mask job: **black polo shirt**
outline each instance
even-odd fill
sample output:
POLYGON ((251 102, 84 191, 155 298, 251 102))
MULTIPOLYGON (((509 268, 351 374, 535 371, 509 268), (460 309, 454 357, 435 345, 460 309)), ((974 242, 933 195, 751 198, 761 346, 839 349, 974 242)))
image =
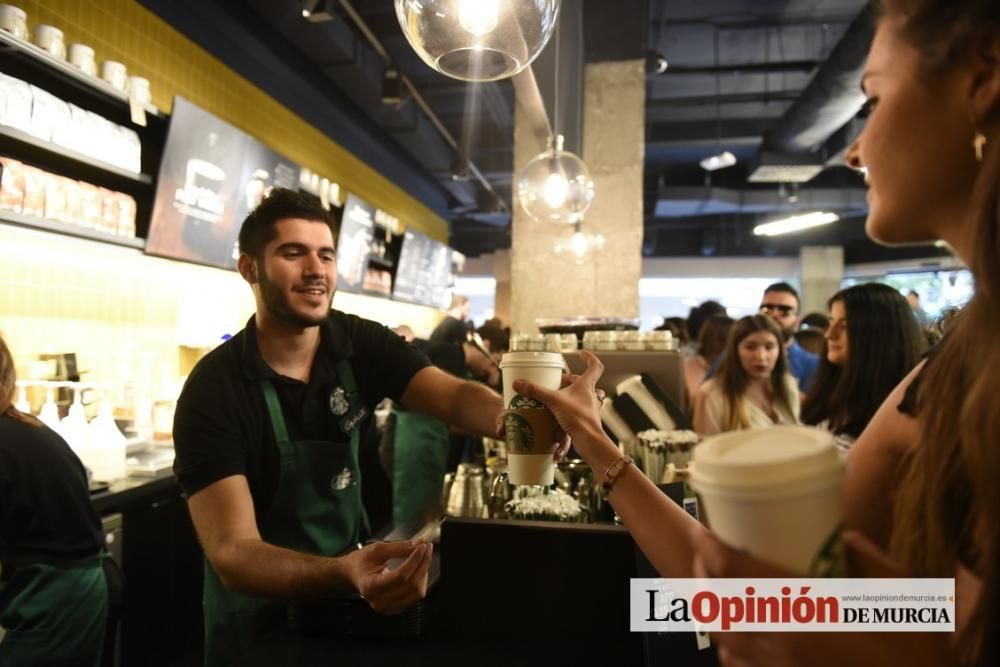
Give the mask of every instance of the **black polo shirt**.
MULTIPOLYGON (((329 393, 341 384, 336 375, 336 362, 348 358, 362 400, 371 413, 385 396, 398 401, 413 376, 430 362, 396 334, 381 324, 334 310, 320 326, 321 338, 307 384, 276 373, 262 359, 256 340, 254 317, 240 333, 205 356, 192 371, 177 402, 173 433, 176 456, 173 470, 188 497, 218 480, 233 475, 246 475, 258 518, 271 504, 278 484, 279 456, 260 381, 272 380, 279 398, 291 440, 310 439, 349 442, 350 437, 339 428, 339 417, 330 411, 329 393)), ((359 427, 366 430, 370 425, 370 418, 359 427)))
POLYGON ((104 535, 99 518, 91 502, 85 470, 79 459, 62 438, 46 426, 27 424, 7 416, 0 416, 0 560, 12 558, 41 558, 74 559, 96 555, 104 547, 104 535))

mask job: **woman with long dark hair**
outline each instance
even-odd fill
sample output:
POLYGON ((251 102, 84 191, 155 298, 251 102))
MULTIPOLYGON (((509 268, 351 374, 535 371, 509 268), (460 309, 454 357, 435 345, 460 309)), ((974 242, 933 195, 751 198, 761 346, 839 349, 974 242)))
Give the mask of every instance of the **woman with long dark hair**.
POLYGON ((802 423, 824 427, 835 434, 838 446, 845 453, 861 434, 885 399, 907 374, 917 365, 926 347, 926 340, 905 298, 894 288, 880 283, 866 283, 840 290, 829 300, 830 324, 826 332, 826 351, 821 357, 816 377, 802 407, 802 423))
POLYGON ((13 406, 15 387, 15 365, 6 344, 0 337, 0 629, 0 665, 97 665, 101 659, 109 604, 108 587, 103 567, 104 533, 90 500, 86 472, 78 459, 59 435, 13 406))
POLYGON ((799 397, 796 381, 788 374, 781 333, 772 318, 764 315, 754 315, 739 319, 730 331, 719 373, 700 387, 694 400, 694 425, 697 432, 702 435, 780 424, 793 424, 798 422, 799 410, 799 397))
MULTIPOLYGON (((957 633, 724 633, 713 636, 723 662, 730 665, 903 665, 998 665, 1000 637, 1000 448, 995 441, 1000 430, 1000 347, 995 340, 1000 327, 1000 3, 995 0, 882 0, 875 37, 861 81, 871 108, 863 131, 846 155, 850 166, 864 170, 869 187, 866 233, 887 244, 926 243, 940 238, 950 245, 976 276, 976 295, 925 365, 918 366, 892 391, 849 453, 843 487, 844 543, 851 575, 875 577, 954 577, 957 633)), ((626 461, 602 432, 594 386, 603 369, 597 358, 584 351, 589 370, 557 393, 519 381, 514 389, 549 405, 579 452, 597 472, 614 470, 608 499, 650 561, 665 576, 737 577, 792 576, 722 543, 673 504, 626 461)))

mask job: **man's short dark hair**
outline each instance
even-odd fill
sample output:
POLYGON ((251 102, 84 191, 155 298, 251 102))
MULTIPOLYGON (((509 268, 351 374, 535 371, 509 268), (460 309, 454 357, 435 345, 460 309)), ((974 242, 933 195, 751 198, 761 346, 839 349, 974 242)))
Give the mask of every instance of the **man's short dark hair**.
POLYGON ((797 307, 801 307, 801 300, 798 292, 793 286, 786 282, 779 282, 770 285, 765 289, 764 294, 772 292, 780 292, 789 294, 795 297, 797 303, 797 307))
POLYGON ((337 230, 328 212, 314 196, 284 188, 274 188, 262 202, 247 215, 240 230, 238 239, 240 252, 257 259, 261 258, 264 247, 275 237, 274 226, 281 219, 296 218, 319 222, 328 225, 335 240, 337 236, 337 230))

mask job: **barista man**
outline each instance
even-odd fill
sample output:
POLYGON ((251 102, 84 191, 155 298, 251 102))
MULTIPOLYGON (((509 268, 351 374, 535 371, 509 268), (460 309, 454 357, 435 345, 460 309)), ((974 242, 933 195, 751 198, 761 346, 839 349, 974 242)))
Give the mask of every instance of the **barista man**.
POLYGON ((251 638, 283 619, 283 600, 320 597, 356 591, 379 613, 400 612, 424 596, 432 547, 415 543, 375 543, 339 556, 371 536, 361 500, 358 458, 360 435, 377 403, 386 397, 477 433, 495 434, 502 405, 499 395, 484 386, 459 380, 429 365, 427 360, 386 327, 330 308, 337 280, 333 227, 326 211, 308 198, 286 189, 277 189, 248 215, 240 231, 238 270, 253 290, 257 311, 243 330, 207 355, 193 370, 178 401, 174 426, 175 472, 188 498, 188 507, 207 558, 204 589, 206 665, 227 665, 245 651, 251 638), (397 569, 386 570, 389 559, 405 559, 397 569))

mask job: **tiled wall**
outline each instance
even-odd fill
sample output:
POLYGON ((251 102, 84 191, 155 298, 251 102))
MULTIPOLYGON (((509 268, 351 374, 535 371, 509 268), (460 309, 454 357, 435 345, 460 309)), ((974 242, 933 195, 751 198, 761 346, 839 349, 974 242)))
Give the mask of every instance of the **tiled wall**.
MULTIPOLYGON (((101 383, 121 383, 145 369, 157 383, 186 374, 201 353, 219 342, 224 334, 236 333, 254 311, 252 292, 238 273, 146 256, 139 250, 82 240, 0 224, 0 330, 17 360, 19 376, 28 378, 30 361, 48 353, 77 352, 79 369, 88 371, 83 380, 101 383)), ((439 310, 338 292, 334 307, 389 324, 406 323, 425 337, 443 315, 439 310)))
MULTIPOLYGON (((242 327, 254 308, 251 292, 237 273, 145 256, 141 251, 0 225, 0 330, 10 345, 24 377, 30 360, 45 352, 76 352, 86 381, 119 383, 142 368, 151 368, 157 380, 185 374, 201 350, 242 327)), ((39 22, 54 25, 65 31, 67 43, 80 41, 95 47, 98 62, 110 59, 125 63, 130 73, 150 79, 154 104, 168 112, 174 95, 179 94, 274 147, 294 161, 342 183, 344 187, 435 238, 447 240, 447 224, 428 209, 245 80, 141 6, 130 0, 15 0, 27 11, 30 28, 39 22)), ((438 310, 339 293, 334 307, 390 324, 407 323, 419 333, 428 333, 441 316, 438 310)))
POLYGON ((169 112, 174 95, 180 95, 263 141, 296 162, 338 182, 347 189, 432 237, 447 243, 448 229, 445 221, 357 158, 233 71, 146 9, 133 0, 16 0, 13 4, 20 6, 28 13, 29 30, 41 22, 63 29, 68 44, 79 41, 94 46, 98 65, 105 60, 116 60, 125 64, 130 74, 143 76, 150 80, 154 105, 169 112))

